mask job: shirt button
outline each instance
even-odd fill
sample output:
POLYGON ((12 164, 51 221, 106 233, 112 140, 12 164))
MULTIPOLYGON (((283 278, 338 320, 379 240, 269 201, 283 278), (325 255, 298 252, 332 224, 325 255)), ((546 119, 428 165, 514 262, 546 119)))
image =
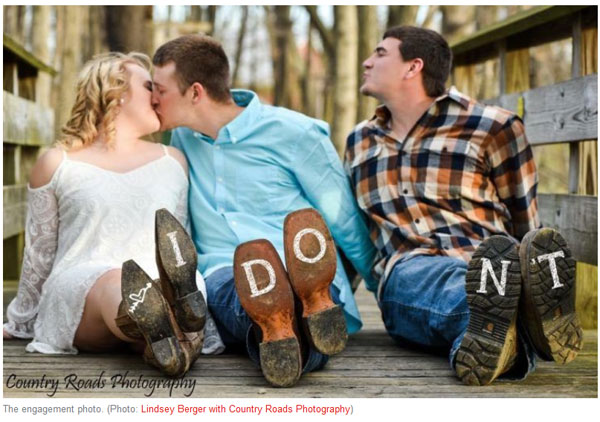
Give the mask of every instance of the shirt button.
POLYGON ((194 135, 197 139, 198 137, 199 139, 200 135, 199 133, 195 133, 194 135))
POLYGON ((216 145, 218 146, 215 146, 216 151, 217 150, 220 150, 220 146, 216 145))
POLYGON ((408 194, 408 190, 406 189, 404 189, 403 192, 404 194, 408 194))
POLYGON ((232 142, 237 142, 237 137, 231 137, 232 142))
POLYGON ((224 182, 223 181, 223 178, 222 177, 218 177, 217 181, 220 183, 224 182))
POLYGON ((232 221, 231 223, 233 226, 237 226, 237 222, 236 221, 232 221))
POLYGON ((416 219, 415 222, 417 224, 421 223, 420 222, 420 219, 416 219))

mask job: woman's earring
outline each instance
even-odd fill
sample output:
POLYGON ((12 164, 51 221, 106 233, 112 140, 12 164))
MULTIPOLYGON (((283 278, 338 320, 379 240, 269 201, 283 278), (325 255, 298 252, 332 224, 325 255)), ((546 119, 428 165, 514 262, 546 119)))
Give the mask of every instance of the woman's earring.
POLYGON ((122 98, 121 97, 120 102, 121 105, 124 104, 124 98, 122 98))

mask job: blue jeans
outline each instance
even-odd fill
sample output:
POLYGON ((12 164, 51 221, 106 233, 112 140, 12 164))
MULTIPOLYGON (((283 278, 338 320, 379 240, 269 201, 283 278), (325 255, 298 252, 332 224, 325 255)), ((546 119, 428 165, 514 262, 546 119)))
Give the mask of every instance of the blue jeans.
MULTIPOLYGON (((260 368, 259 347, 258 342, 252 328, 252 322, 241 305, 235 287, 232 267, 227 267, 217 270, 205 279, 207 291, 207 303, 225 346, 230 349, 244 348, 253 362, 260 368)), ((322 369, 330 357, 320 353, 309 345, 307 356, 303 363, 303 373, 322 369)), ((339 305, 339 293, 332 283, 331 288, 332 300, 339 305)), ((300 341, 305 344, 310 344, 301 329, 301 337, 300 341)))
MULTIPOLYGON (((469 319, 469 310, 466 297, 465 280, 467 265, 464 261, 448 257, 420 255, 401 259, 393 268, 381 290, 378 302, 386 330, 396 342, 419 345, 433 351, 448 353, 451 367, 455 369, 455 357, 466 331, 469 319)), ((535 351, 526 338, 524 328, 518 325, 518 357, 514 367, 499 378, 510 379, 525 379, 527 375, 535 370, 535 351)))

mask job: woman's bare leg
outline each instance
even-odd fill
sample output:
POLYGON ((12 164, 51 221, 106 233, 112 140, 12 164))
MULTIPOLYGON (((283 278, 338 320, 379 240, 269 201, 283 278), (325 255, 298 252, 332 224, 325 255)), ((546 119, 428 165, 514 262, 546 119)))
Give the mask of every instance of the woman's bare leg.
POLYGON ((121 300, 121 270, 116 269, 107 272, 97 280, 87 295, 83 314, 78 328, 75 334, 74 345, 81 350, 96 352, 108 351, 125 343, 134 343, 143 344, 140 340, 131 339, 122 333, 115 322, 121 300))

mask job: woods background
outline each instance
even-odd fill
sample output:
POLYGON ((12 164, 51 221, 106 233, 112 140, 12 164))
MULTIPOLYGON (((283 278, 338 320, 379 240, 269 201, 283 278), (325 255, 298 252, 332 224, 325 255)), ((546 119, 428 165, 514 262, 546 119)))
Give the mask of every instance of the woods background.
MULTIPOLYGON (((4 95, 4 285, 19 278, 23 242, 26 183, 29 171, 38 155, 56 139, 69 115, 75 92, 75 81, 83 63, 98 53, 110 51, 141 51, 151 56, 159 45, 180 35, 192 33, 205 33, 221 41, 230 60, 232 87, 250 89, 258 93, 264 102, 293 109, 330 123, 332 141, 341 156, 347 135, 357 123, 371 116, 378 103, 359 94, 363 61, 370 55, 386 28, 400 24, 416 25, 438 31, 453 45, 475 33, 511 20, 516 15, 525 13, 534 6, 4 6, 4 91, 14 95, 4 95), (27 135, 36 138, 35 143, 21 140, 7 143, 7 115, 17 127, 26 114, 21 110, 36 110, 29 117, 27 135), (38 70, 34 78, 7 62, 7 57, 20 61, 21 49, 38 70)), ((571 80, 577 67, 582 75, 597 73, 597 21, 593 30, 584 32, 578 44, 573 37, 512 51, 505 56, 504 80, 498 56, 471 66, 456 66, 449 84, 479 100, 494 98, 502 94, 525 91, 571 80), (584 57, 580 66, 572 57, 584 57), (572 45, 582 45, 580 53, 572 45)), ((532 146, 540 178, 538 193, 559 194, 574 193, 597 196, 597 145, 597 141, 580 144, 556 143, 532 146), (580 174, 578 188, 569 187, 569 168, 580 174)), ((597 326, 597 266, 580 263, 578 267, 578 280, 585 276, 586 282, 578 281, 578 297, 589 301, 588 326, 597 326)))
MULTIPOLYGON (((377 104, 374 99, 359 95, 361 64, 370 54, 386 28, 399 24, 409 24, 433 29, 443 34, 450 43, 532 6, 213 6, 4 6, 4 31, 37 57, 57 70, 57 76, 44 75, 47 79, 43 89, 38 89, 38 102, 55 109, 55 136, 68 118, 75 91, 74 83, 83 63, 98 53, 109 51, 141 51, 151 55, 159 45, 168 40, 187 33, 206 33, 221 41, 230 59, 233 87, 253 89, 265 102, 287 107, 326 121, 331 125, 333 142, 341 154, 347 134, 356 123, 370 116, 377 104)), ((565 80, 570 77, 571 46, 569 42, 559 42, 531 49, 529 86, 533 88, 565 80)), ((542 176, 540 190, 557 193, 567 192, 568 145, 543 146, 544 151, 534 152, 542 176)), ((481 67, 464 92, 476 98, 497 97, 497 63, 491 61, 481 67)))

